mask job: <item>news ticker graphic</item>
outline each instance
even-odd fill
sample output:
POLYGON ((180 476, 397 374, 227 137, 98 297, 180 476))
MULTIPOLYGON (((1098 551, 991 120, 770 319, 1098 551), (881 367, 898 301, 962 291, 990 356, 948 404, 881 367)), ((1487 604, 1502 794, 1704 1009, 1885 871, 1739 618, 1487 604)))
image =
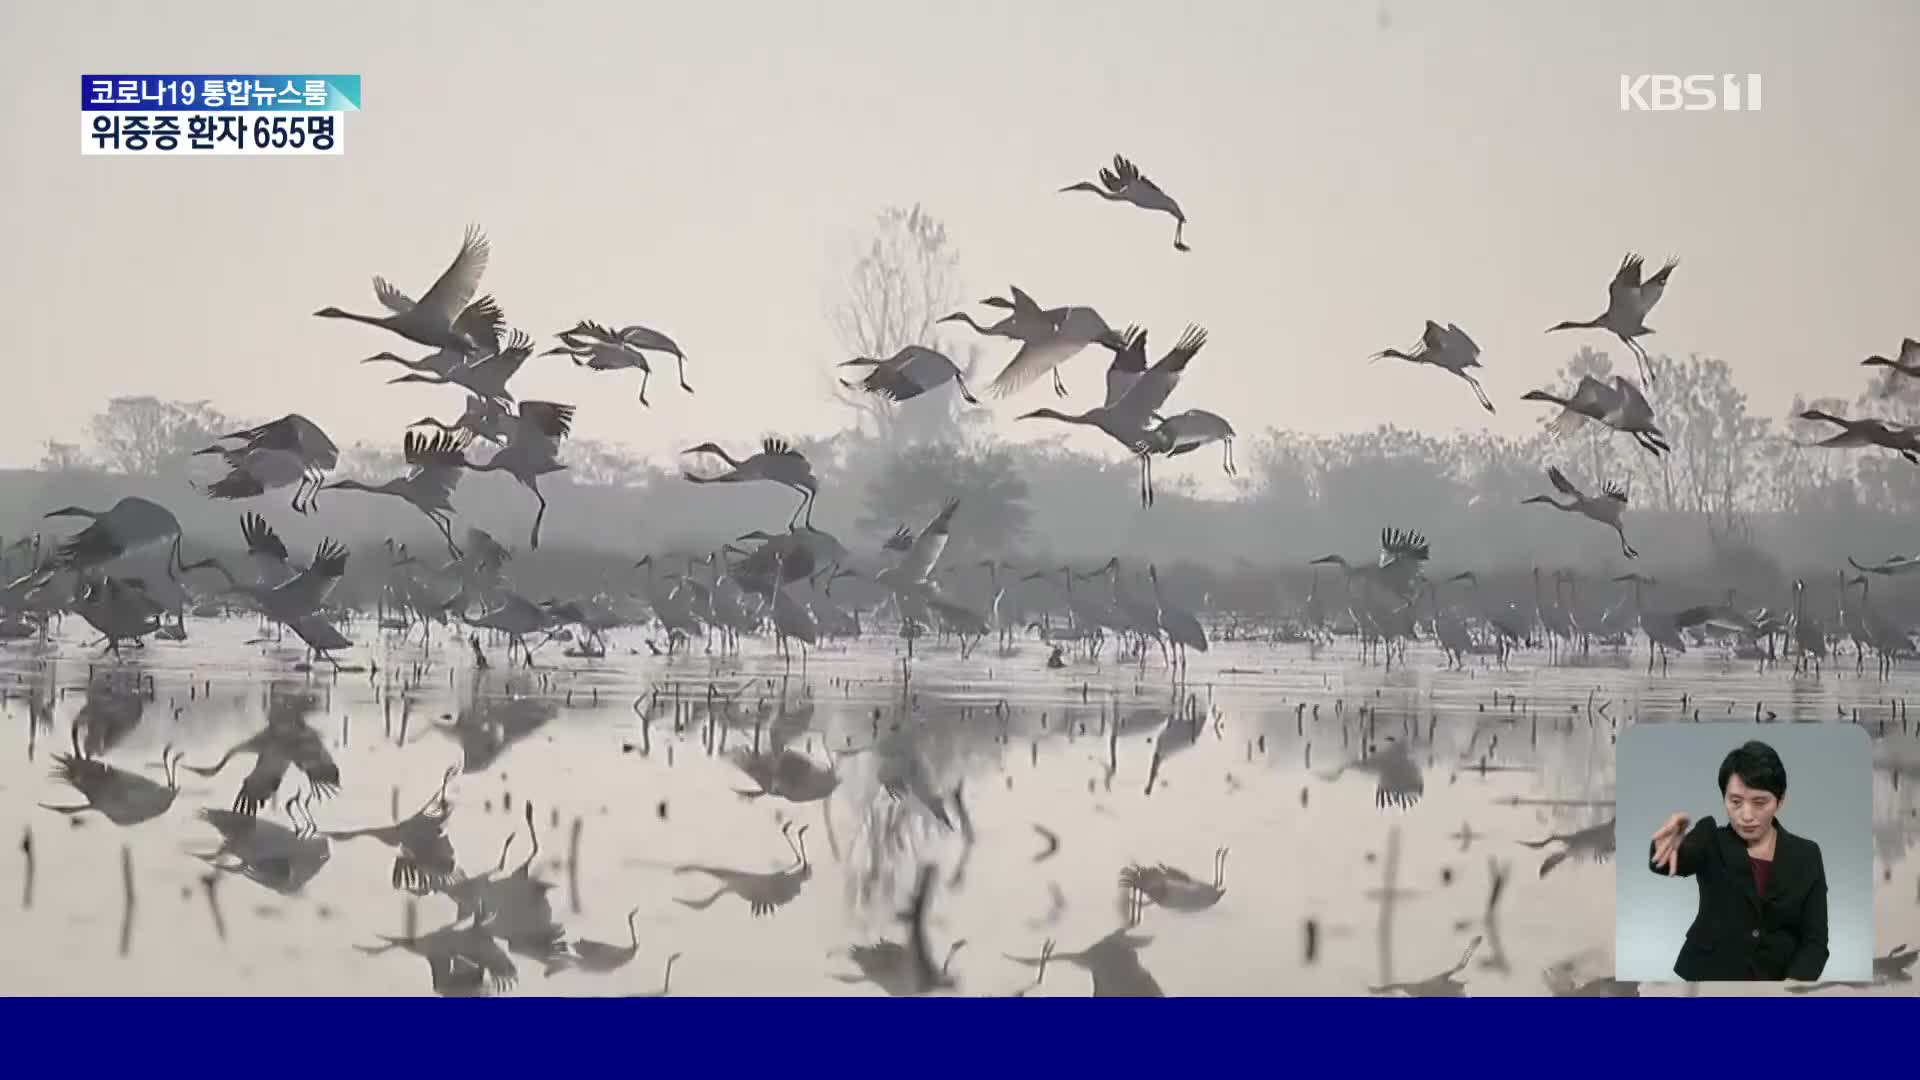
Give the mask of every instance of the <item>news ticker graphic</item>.
POLYGON ((340 155, 344 149, 344 114, 360 108, 360 75, 96 75, 82 75, 82 155, 340 155))

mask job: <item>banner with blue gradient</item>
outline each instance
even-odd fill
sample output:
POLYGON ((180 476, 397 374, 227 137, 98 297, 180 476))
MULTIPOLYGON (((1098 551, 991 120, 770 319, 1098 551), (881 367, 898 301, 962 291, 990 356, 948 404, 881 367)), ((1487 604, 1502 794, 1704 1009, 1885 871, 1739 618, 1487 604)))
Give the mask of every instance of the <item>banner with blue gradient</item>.
POLYGON ((218 74, 84 74, 81 78, 82 112, 118 111, 308 113, 358 111, 361 98, 361 76, 340 74, 250 75, 218 74))

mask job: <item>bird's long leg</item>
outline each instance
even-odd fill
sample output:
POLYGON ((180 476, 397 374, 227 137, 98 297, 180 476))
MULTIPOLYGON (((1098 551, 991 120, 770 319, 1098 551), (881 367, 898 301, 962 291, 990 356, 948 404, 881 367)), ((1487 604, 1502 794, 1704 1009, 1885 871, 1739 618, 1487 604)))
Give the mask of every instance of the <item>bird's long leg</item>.
POLYGON ((677 356, 679 381, 682 388, 688 393, 694 393, 693 389, 688 383, 685 376, 685 356, 677 356))
POLYGON ((1457 372, 1473 389, 1481 405, 1490 413, 1495 412, 1495 407, 1476 378, 1464 371, 1457 372))
POLYGON ((649 368, 642 368, 642 381, 638 397, 639 403, 645 406, 650 407, 646 394, 648 382, 651 374, 649 368))
POLYGON ((427 514, 441 532, 453 559, 458 560, 463 558, 463 554, 451 537, 450 522, 442 512, 433 511, 427 514))
POLYGON ((1184 221, 1176 219, 1176 228, 1173 242, 1173 246, 1176 250, 1184 252, 1191 250, 1189 246, 1185 244, 1183 237, 1184 221))
POLYGON ((1655 379, 1650 359, 1643 347, 1630 337, 1623 336, 1622 340, 1634 354, 1638 362, 1644 380, 1650 385, 1654 383, 1655 379))
POLYGON ((530 480, 527 485, 538 501, 538 508, 532 529, 530 541, 530 547, 536 551, 539 547, 540 528, 547 508, 547 500, 537 487, 537 480, 530 480))
POLYGON ((1062 397, 1068 396, 1068 391, 1060 377, 1058 368, 1054 368, 1051 372, 1054 390, 1057 396, 1062 397))

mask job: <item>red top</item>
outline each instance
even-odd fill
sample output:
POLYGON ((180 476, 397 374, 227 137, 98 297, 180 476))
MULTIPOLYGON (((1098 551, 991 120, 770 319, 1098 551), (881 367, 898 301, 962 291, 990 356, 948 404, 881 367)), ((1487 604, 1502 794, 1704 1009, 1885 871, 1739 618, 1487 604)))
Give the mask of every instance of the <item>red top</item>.
POLYGON ((1765 860, 1750 857, 1757 894, 1764 899, 1771 867, 1771 860, 1765 860))

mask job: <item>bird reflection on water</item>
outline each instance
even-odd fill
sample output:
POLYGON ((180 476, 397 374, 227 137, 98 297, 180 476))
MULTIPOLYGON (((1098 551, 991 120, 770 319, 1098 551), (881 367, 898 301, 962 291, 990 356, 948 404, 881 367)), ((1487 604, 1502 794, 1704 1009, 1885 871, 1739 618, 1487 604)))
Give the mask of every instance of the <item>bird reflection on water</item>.
POLYGON ((1376 804, 1384 808, 1412 809, 1425 792, 1424 776, 1413 757, 1410 744, 1390 735, 1382 738, 1385 746, 1358 760, 1344 764, 1321 778, 1329 780, 1337 779, 1349 770, 1370 774, 1376 778, 1376 804))
POLYGON ((270 688, 265 728, 227 750, 215 763, 209 766, 184 765, 189 771, 206 778, 218 775, 235 756, 251 754, 255 757, 254 767, 244 779, 231 807, 235 813, 251 816, 274 797, 290 764, 304 774, 310 786, 310 798, 324 799, 339 792, 341 773, 322 736, 307 721, 321 706, 319 695, 312 690, 281 685, 270 688))
MULTIPOLYGON (((61 877, 92 865, 61 850, 102 833, 132 846, 143 918, 163 918, 173 887, 197 901, 196 876, 227 884, 212 913, 167 934, 136 933, 127 965, 201 937, 208 990, 257 987, 237 945, 277 934, 309 970, 325 971, 324 949, 363 945, 348 992, 663 994, 686 974, 706 993, 1038 994, 1156 995, 1166 992, 1630 995, 1663 991, 1613 979, 1610 934, 1587 899, 1611 892, 1611 720, 1646 722, 1657 706, 1613 686, 1595 732, 1577 718, 1597 668, 1522 692, 1500 682, 1497 707, 1476 712, 1488 672, 1421 674, 1418 685, 1338 686, 1334 657, 1299 675, 1222 644, 1205 659, 1248 672, 1195 685, 1159 683, 1136 663, 1049 672, 1042 645, 992 659, 993 683, 930 633, 907 683, 886 655, 898 642, 821 651, 808 675, 789 678, 748 640, 742 657, 610 657, 537 674, 467 671, 465 650, 381 660, 377 676, 271 676, 268 686, 199 659, 209 640, 250 635, 252 616, 197 631, 188 663, 98 664, 88 678, 22 645, 1 706, 44 744, 38 764, 0 766, 0 783, 96 827, 33 831, 38 921, 61 877), (1308 961, 1253 973, 1214 960, 1269 916, 1313 928, 1308 961), (175 770, 182 756, 206 773, 225 757, 278 773, 236 812, 231 790, 181 791, 175 770), (371 920, 388 888, 418 900, 422 929, 398 933, 371 920), (833 810, 814 825, 855 824, 844 856, 811 851, 808 802, 833 810), (578 847, 541 835, 582 819, 614 858, 583 867, 578 847), (1222 864, 1210 875, 1183 860, 1231 844, 1241 867, 1230 905, 1222 864), (738 956, 747 934, 765 935, 763 981, 744 982, 738 956), (790 853, 761 868, 750 850, 779 828, 790 853), (1399 867, 1381 883, 1383 832, 1400 832, 1399 867), (639 716, 598 711, 589 701, 627 702, 640 693, 639 716), (1131 910, 1107 936, 1117 884, 1131 910), (658 679, 623 679, 626 665, 665 667, 658 679), (1009 959, 1027 933, 1056 943, 1009 959), (812 886, 820 873, 842 877, 846 892, 812 886), (1306 836, 1332 837, 1343 856, 1323 853, 1306 836), (623 868, 650 863, 679 874, 637 875, 623 868), (428 982, 394 953, 428 960, 428 982), (320 762, 324 754, 342 779, 336 796, 320 762), (554 900, 555 881, 569 888, 571 915, 554 900), (818 939, 845 943, 822 965, 818 939), (167 855, 183 836, 196 862, 167 855), (352 933, 328 945, 328 921, 352 933), (1438 972, 1472 942, 1463 966, 1438 972), (1435 760, 1454 770, 1430 785, 1435 760), (710 956, 688 973, 679 957, 710 956)), ((1914 784, 1889 782, 1913 760, 1911 728, 1882 736, 1869 702, 1846 700, 1875 738, 1875 852, 1910 906, 1914 784)), ((1910 989, 1914 952, 1877 957, 1871 981, 1796 985, 1790 993, 1888 994, 1910 989)), ((1838 686, 1767 703, 1788 718, 1832 720, 1838 686)), ((1883 941, 1909 941, 1898 905, 1883 941)), ((245 664, 290 663, 245 648, 245 664)))
POLYGON ((1483 939, 1477 936, 1470 941, 1458 961, 1451 967, 1433 976, 1418 981, 1389 983, 1370 987, 1370 992, 1377 994, 1403 994, 1410 997, 1466 997, 1466 986, 1464 982, 1456 978, 1467 966, 1483 939))
POLYGON ((494 767, 511 748, 543 729, 559 712, 558 703, 544 698, 518 695, 511 683, 505 696, 496 696, 483 688, 477 672, 469 687, 469 697, 452 721, 435 720, 434 730, 454 739, 460 744, 463 754, 462 771, 468 775, 483 773, 494 767))
POLYGON ((221 846, 212 853, 195 855, 217 871, 236 873, 283 896, 298 896, 328 863, 332 856, 331 842, 313 828, 311 820, 300 820, 303 798, 296 794, 285 803, 285 811, 295 827, 289 828, 253 815, 226 810, 200 809, 199 818, 220 832, 221 846))
POLYGON ((183 754, 174 752, 170 746, 163 749, 160 767, 165 775, 165 784, 158 783, 140 774, 121 769, 84 755, 77 740, 73 753, 56 755, 53 776, 78 791, 87 801, 82 805, 40 804, 45 808, 71 817, 89 811, 97 812, 117 826, 125 827, 141 824, 165 814, 172 806, 178 794, 177 767, 183 754))
POLYGON ((532 868, 541 848, 531 801, 523 807, 531 848, 526 858, 511 872, 503 873, 506 859, 516 837, 510 834, 502 847, 499 861, 490 873, 456 880, 440 890, 455 901, 460 918, 483 918, 488 932, 504 942, 509 952, 544 964, 549 973, 566 967, 571 959, 564 938, 564 929, 558 924, 549 896, 554 884, 534 876, 532 868))
POLYGON ((451 766, 443 776, 439 790, 414 814, 390 825, 328 832, 324 835, 333 841, 368 837, 396 850, 391 879, 394 887, 419 896, 448 889, 461 878, 452 845, 444 830, 453 812, 447 797, 447 785, 459 769, 451 766))
POLYGON ((1558 865, 1569 858, 1602 862, 1609 861, 1615 853, 1616 841, 1615 819, 1610 817, 1601 823, 1566 834, 1554 834, 1537 841, 1519 841, 1524 846, 1537 849, 1556 843, 1563 845, 1560 849, 1547 855, 1540 865, 1539 876, 1544 878, 1558 865))
POLYGON ((1225 895, 1224 870, 1228 849, 1223 847, 1215 851, 1212 884, 1194 878, 1184 871, 1162 863, 1150 867, 1132 863, 1121 871, 1120 880, 1122 913, 1130 925, 1137 925, 1145 905, 1149 903, 1168 910, 1191 913, 1211 909, 1225 895))
POLYGON ((767 916, 797 899, 802 889, 812 876, 811 864, 806 854, 805 837, 808 827, 803 825, 795 832, 790 821, 782 825, 781 834, 788 844, 794 860, 789 866, 772 872, 755 872, 697 863, 683 864, 674 868, 675 875, 704 874, 718 882, 718 888, 703 898, 676 898, 676 902, 694 910, 703 911, 712 906, 721 896, 731 893, 740 897, 747 905, 752 916, 767 916))
MULTIPOLYGON (((433 992, 446 997, 487 997, 511 992, 518 982, 518 970, 511 957, 502 949, 488 926, 483 924, 483 914, 477 911, 470 917, 420 936, 408 933, 398 937, 381 936, 384 944, 372 947, 356 946, 363 954, 376 955, 398 948, 427 959, 433 992)), ((409 923, 414 917, 410 907, 409 923)))
POLYGON ((1092 997, 1163 997, 1164 992, 1156 980, 1140 961, 1139 952, 1154 939, 1150 936, 1136 935, 1121 927, 1110 933, 1084 950, 1077 952, 1058 952, 1052 939, 1045 941, 1040 957, 1007 956, 1015 962, 1037 968, 1036 985, 1044 978, 1046 964, 1053 960, 1065 961, 1086 970, 1092 976, 1092 997))

